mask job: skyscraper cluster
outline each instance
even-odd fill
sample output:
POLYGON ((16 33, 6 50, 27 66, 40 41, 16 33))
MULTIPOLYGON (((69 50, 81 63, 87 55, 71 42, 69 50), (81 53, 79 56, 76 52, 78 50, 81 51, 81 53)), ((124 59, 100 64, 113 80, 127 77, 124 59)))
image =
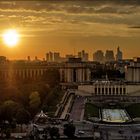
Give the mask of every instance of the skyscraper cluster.
POLYGON ((62 62, 68 60, 70 58, 75 58, 76 57, 81 58, 82 61, 88 61, 89 60, 89 56, 87 52, 84 51, 86 50, 83 50, 79 52, 78 51, 77 55, 70 54, 66 54, 65 57, 61 57, 59 52, 51 52, 51 51, 46 53, 46 61, 49 62, 62 62))
POLYGON ((102 63, 103 61, 104 63, 104 54, 102 50, 97 50, 93 55, 93 59, 94 61, 98 61, 102 63))
MULTIPOLYGON (((65 57, 60 56, 60 53, 58 52, 51 52, 51 51, 46 53, 46 61, 49 62, 64 62, 68 60, 70 58, 79 58, 84 62, 90 61, 89 60, 89 54, 84 50, 82 50, 78 52, 77 55, 71 54, 66 54, 65 57)), ((116 54, 115 55, 113 50, 106 50, 105 54, 102 50, 98 50, 94 53, 93 54, 93 61, 96 61, 101 63, 113 61, 121 61, 123 57, 123 55, 122 51, 121 51, 119 46, 118 46, 116 54)))
POLYGON ((89 58, 88 53, 85 52, 85 50, 80 51, 82 52, 78 52, 78 58, 81 58, 82 61, 88 61, 88 56, 89 58))
POLYGON ((60 60, 60 53, 58 52, 50 52, 46 53, 46 60, 49 62, 56 62, 60 60))
POLYGON ((123 56, 122 50, 121 52, 119 46, 117 49, 116 59, 117 61, 122 60, 123 56))
POLYGON ((104 52, 101 50, 97 50, 93 55, 93 60, 99 62, 104 63, 102 62, 116 61, 114 60, 118 61, 122 60, 123 56, 123 54, 119 47, 118 46, 116 56, 115 58, 113 50, 106 50, 105 55, 104 52))

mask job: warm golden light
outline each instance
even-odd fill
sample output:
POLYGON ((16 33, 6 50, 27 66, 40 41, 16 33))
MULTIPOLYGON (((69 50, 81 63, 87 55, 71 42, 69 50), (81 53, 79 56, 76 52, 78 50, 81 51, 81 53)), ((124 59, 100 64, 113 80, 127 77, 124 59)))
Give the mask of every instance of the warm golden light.
POLYGON ((19 41, 19 35, 17 31, 13 29, 9 30, 8 30, 4 32, 3 36, 3 40, 5 44, 9 47, 13 47, 16 46, 19 41))

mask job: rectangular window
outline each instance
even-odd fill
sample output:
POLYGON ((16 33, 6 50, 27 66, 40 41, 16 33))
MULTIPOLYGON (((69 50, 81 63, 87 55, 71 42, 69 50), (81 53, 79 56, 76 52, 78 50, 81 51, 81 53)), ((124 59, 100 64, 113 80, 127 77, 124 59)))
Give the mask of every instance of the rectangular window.
POLYGON ((109 95, 111 95, 111 88, 109 88, 109 95))
POLYGON ((100 95, 100 88, 98 88, 98 92, 100 95))
POLYGON ((105 93, 107 96, 108 92, 108 88, 105 88, 105 93))
POLYGON ((104 94, 104 88, 102 88, 102 94, 104 94))
POLYGON ((126 94, 126 88, 124 86, 123 90, 123 94, 126 94))
POLYGON ((113 94, 115 94, 115 88, 113 87, 112 95, 113 94))
POLYGON ((118 88, 116 88, 116 95, 118 95, 118 88))
POLYGON ((97 88, 95 86, 95 94, 97 94, 97 88))
POLYGON ((122 95, 122 86, 120 89, 120 95, 122 95))

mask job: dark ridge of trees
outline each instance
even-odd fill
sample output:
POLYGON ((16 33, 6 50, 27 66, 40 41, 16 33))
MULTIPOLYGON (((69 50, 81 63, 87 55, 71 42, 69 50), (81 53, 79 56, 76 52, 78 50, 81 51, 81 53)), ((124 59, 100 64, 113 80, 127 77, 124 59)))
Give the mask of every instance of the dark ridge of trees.
POLYGON ((13 119, 17 121, 15 122, 21 124, 26 123, 33 118, 35 114, 41 111, 39 110, 49 111, 54 112, 57 104, 63 95, 63 93, 60 87, 59 86, 59 73, 58 69, 54 68, 52 68, 47 70, 45 74, 39 79, 21 80, 15 80, 11 81, 7 79, 8 80, 4 82, 0 82, 0 122, 2 122, 6 120, 8 120, 8 122, 12 124, 13 119), (25 121, 24 117, 25 118, 27 119, 25 121))

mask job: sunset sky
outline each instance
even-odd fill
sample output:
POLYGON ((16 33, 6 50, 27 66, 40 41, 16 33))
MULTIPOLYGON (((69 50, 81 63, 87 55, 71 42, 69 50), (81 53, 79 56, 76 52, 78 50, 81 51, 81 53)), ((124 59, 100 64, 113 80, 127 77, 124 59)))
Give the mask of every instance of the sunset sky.
POLYGON ((68 0, 44 1, 46 0, 26 1, 10 1, 0 1, 0 55, 4 55, 10 59, 25 59, 28 55, 33 58, 36 56, 41 59, 41 58, 45 57, 45 53, 49 51, 58 51, 64 56, 65 54, 76 53, 83 49, 92 55, 96 50, 101 49, 104 51, 107 49, 113 49, 115 53, 118 45, 124 53, 124 58, 131 58, 135 56, 140 56, 140 1, 130 0, 68 0), (8 29, 16 29, 20 36, 20 40, 16 47, 12 48, 8 48, 2 41, 2 36, 3 32, 8 29))

